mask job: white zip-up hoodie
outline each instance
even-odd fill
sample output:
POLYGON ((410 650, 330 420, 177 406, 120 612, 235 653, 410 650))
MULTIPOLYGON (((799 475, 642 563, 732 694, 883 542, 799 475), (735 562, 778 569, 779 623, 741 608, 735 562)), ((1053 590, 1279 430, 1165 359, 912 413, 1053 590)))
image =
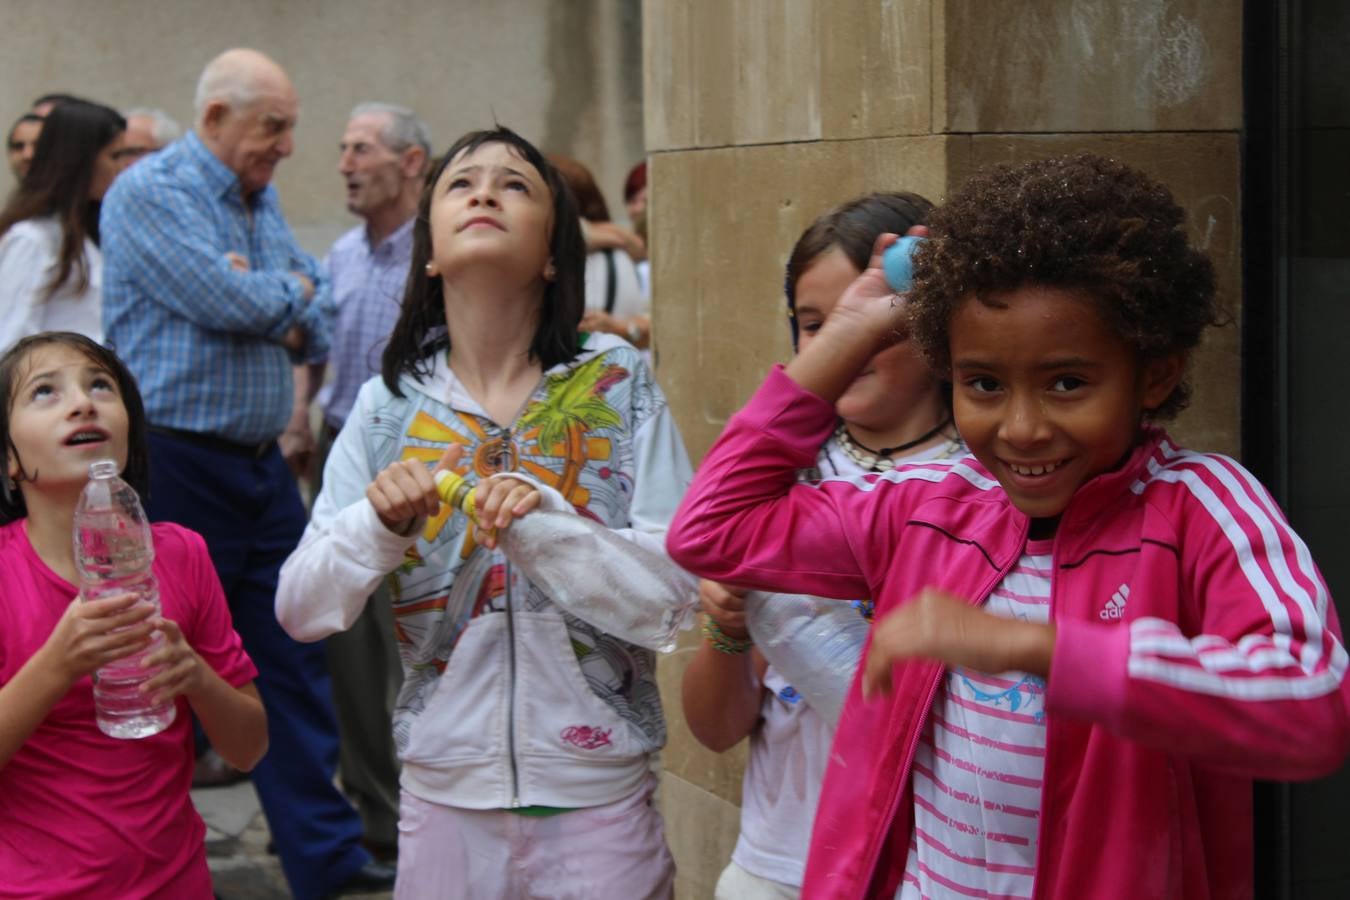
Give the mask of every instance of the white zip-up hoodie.
POLYGON ((377 473, 397 459, 417 458, 432 466, 452 441, 466 447, 461 466, 473 480, 501 471, 519 473, 542 487, 545 508, 569 509, 605 524, 626 538, 663 555, 665 530, 693 474, 665 398, 637 350, 618 338, 592 335, 576 359, 548 370, 517 421, 503 429, 458 385, 442 353, 422 380, 403 375, 397 398, 378 377, 366 382, 331 451, 306 535, 282 569, 276 604, 278 619, 294 638, 310 642, 352 626, 377 584, 388 575, 405 680, 393 718, 404 789, 428 801, 472 810, 526 806, 585 807, 614 802, 637 790, 648 773, 648 756, 665 745, 665 725, 655 678, 654 655, 566 614, 509 564, 502 554, 476 545, 467 516, 447 510, 402 537, 381 524, 364 492, 377 473))

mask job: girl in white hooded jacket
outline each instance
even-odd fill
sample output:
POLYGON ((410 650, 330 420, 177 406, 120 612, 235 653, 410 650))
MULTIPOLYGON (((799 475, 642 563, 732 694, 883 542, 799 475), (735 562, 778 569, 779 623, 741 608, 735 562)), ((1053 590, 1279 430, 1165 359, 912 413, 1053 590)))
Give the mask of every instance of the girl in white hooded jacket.
POLYGON ((478 481, 479 520, 500 529, 537 506, 581 514, 661 554, 665 529, 691 477, 688 459, 664 398, 637 350, 619 338, 576 333, 583 307, 584 248, 574 203, 552 166, 529 143, 504 127, 461 137, 428 177, 415 226, 412 267, 402 313, 384 354, 382 377, 367 382, 330 455, 306 535, 281 572, 276 611, 284 627, 299 640, 316 640, 352 624, 380 580, 388 577, 405 680, 396 705, 393 730, 402 763, 397 898, 442 896, 449 885, 474 885, 474 897, 523 897, 546 883, 554 897, 669 897, 674 869, 653 798, 649 759, 666 741, 653 655, 562 611, 497 550, 495 537, 438 501, 434 470, 449 467, 478 481))

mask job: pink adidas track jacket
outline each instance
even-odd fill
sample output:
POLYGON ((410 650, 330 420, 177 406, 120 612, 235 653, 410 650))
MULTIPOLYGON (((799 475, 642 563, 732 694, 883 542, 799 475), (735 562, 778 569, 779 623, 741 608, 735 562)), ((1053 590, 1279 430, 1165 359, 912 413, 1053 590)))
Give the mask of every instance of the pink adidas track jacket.
MULTIPOLYGON (((1345 674, 1347 659, 1326 587, 1304 544, 1258 481, 1232 459, 1177 449, 1161 431, 1150 431, 1123 467, 1084 484, 1065 513, 1055 538, 1051 612, 1058 634, 1047 692, 1047 744, 1035 892, 1037 899, 1246 898, 1252 895, 1251 779, 1307 779, 1333 772, 1346 756, 1350 733, 1345 674)), ((795 479, 836 425, 832 407, 776 370, 710 451, 668 534, 670 556, 698 575, 733 584, 838 597, 872 596, 882 617, 930 584, 980 604, 1020 557, 1030 524, 975 458, 913 465, 879 476, 799 486, 795 479)), ((896 666, 893 695, 864 703, 855 680, 837 731, 812 839, 804 898, 892 898, 902 874, 911 828, 910 766, 943 669, 937 663, 917 661, 896 666)))

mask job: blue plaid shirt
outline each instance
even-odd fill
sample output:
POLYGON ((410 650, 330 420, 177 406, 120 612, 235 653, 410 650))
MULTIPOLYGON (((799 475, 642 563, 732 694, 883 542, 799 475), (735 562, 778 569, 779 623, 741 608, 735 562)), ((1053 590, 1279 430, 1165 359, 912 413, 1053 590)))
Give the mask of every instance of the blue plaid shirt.
POLYGON ((334 428, 339 430, 350 413, 361 385, 380 372, 382 354, 398 317, 411 262, 413 222, 411 218, 376 246, 370 246, 365 225, 360 225, 341 236, 333 245, 323 263, 332 278, 332 295, 338 313, 328 360, 336 372, 324 404, 324 420, 334 428))
POLYGON ((329 283, 316 260, 298 247, 283 217, 273 185, 245 201, 236 176, 192 133, 122 173, 103 200, 100 224, 104 261, 102 297, 105 338, 137 377, 150 424, 202 433, 242 444, 277 438, 288 422, 293 403, 292 363, 326 356, 333 319, 329 283), (294 358, 279 342, 295 324, 304 328, 308 338, 304 353, 294 358), (249 272, 235 271, 225 256, 233 251, 249 261, 249 272), (303 284, 292 273, 301 272, 316 285, 313 300, 305 302, 303 284))

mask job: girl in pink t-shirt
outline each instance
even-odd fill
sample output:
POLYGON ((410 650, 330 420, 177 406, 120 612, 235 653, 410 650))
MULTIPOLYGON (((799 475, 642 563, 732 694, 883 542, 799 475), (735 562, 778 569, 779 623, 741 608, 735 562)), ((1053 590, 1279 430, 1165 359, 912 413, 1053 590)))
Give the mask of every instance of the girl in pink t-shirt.
POLYGON ((212 894, 205 856, 204 827, 189 799, 193 755, 189 708, 224 759, 242 770, 254 766, 267 748, 266 720, 253 680, 256 670, 242 650, 204 543, 197 534, 169 524, 154 525, 155 572, 161 587, 161 615, 132 595, 80 602, 71 535, 74 511, 93 460, 113 458, 130 484, 143 492, 147 480, 146 427, 141 399, 132 376, 114 354, 81 335, 61 332, 26 337, 0 359, 0 437, 6 450, 6 476, 0 488, 0 715, 0 897, 209 898, 212 894), (108 738, 96 727, 91 675, 98 667, 147 646, 156 630, 164 636, 163 646, 147 660, 163 668, 144 688, 163 699, 177 698, 178 714, 168 729, 139 741, 108 738))

